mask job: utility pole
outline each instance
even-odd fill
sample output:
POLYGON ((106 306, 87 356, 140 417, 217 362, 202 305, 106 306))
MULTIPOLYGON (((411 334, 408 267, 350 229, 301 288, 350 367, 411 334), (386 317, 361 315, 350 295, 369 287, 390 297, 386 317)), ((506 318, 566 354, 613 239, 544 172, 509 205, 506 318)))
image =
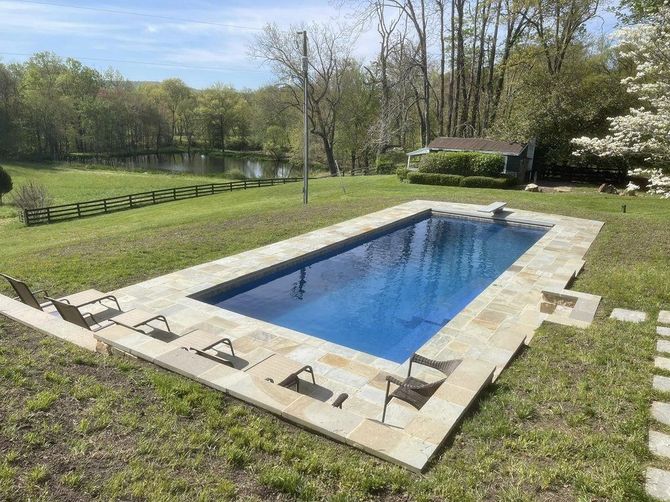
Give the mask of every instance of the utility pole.
POLYGON ((303 79, 304 105, 304 157, 303 180, 303 203, 308 205, 308 201, 309 157, 309 134, 308 111, 308 59, 307 36, 307 30, 298 32, 298 35, 302 35, 303 49, 302 64, 303 62, 303 79))

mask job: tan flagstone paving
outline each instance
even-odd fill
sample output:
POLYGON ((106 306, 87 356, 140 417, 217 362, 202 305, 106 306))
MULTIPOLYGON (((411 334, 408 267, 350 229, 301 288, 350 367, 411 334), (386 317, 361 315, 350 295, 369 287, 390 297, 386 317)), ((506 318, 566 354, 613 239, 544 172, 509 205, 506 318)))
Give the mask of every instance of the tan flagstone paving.
MULTIPOLYGON (((478 205, 416 200, 263 247, 174 272, 114 292, 125 311, 133 308, 167 316, 173 332, 187 334, 167 344, 145 335, 131 335, 106 328, 94 337, 119 350, 155 363, 328 436, 415 471, 421 471, 450 434, 483 388, 500 374, 521 347, 532 339, 533 332, 550 314, 539 311, 543 291, 564 291, 584 266, 584 256, 600 230, 602 222, 510 209, 495 215, 480 213, 478 205), (315 256, 343 245, 365 241, 370 237, 427 216, 431 213, 478 219, 482 221, 547 227, 546 234, 465 308, 418 350, 419 354, 438 359, 465 359, 420 411, 393 399, 388 408, 389 424, 380 424, 387 374, 405 377, 409 362, 399 364, 305 334, 231 312, 197 300, 207 293, 219 292, 258 277, 287 268, 297 260, 315 256), (313 366, 317 384, 301 383, 301 395, 244 371, 273 354, 313 366), (218 336, 231 338, 238 358, 233 369, 185 350, 181 346, 204 347, 218 336), (341 411, 329 405, 340 392, 350 394, 341 411)), ((600 298, 576 294, 574 323, 589 324, 600 298)), ((412 375, 431 381, 444 376, 433 370, 415 366, 412 375)), ((0 297, 0 311, 17 309, 15 305, 5 305, 0 297)), ((91 333, 85 335, 95 342, 91 333)))

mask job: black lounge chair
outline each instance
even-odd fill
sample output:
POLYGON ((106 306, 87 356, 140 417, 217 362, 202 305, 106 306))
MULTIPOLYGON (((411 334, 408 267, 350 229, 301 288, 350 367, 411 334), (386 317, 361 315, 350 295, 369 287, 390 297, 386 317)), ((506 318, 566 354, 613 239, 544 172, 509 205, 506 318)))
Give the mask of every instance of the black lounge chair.
MULTIPOLYGON (((13 299, 20 300, 25 304, 34 308, 41 310, 52 304, 52 299, 48 297, 47 291, 43 289, 42 290, 32 291, 26 283, 5 274, 0 273, 0 276, 4 277, 10 284, 18 296, 13 299), (40 302, 35 295, 41 294, 49 301, 45 302, 40 302)), ((75 306, 79 307, 108 300, 114 302, 118 310, 121 311, 118 300, 112 295, 107 295, 94 290, 88 290, 82 295, 78 294, 71 297, 80 299, 75 306)), ((70 304, 71 302, 67 296, 58 300, 62 302, 70 304)))
POLYGON ((442 361, 433 360, 415 353, 410 359, 408 374, 403 381, 391 375, 386 376, 387 385, 382 418, 384 424, 387 407, 391 399, 395 398, 404 401, 408 403, 417 409, 421 409, 423 406, 432 396, 451 373, 459 366, 462 361, 461 359, 442 361), (438 370, 444 374, 445 378, 429 383, 411 376, 412 365, 414 363, 423 365, 438 370), (391 392, 390 387, 392 383, 398 387, 391 392))

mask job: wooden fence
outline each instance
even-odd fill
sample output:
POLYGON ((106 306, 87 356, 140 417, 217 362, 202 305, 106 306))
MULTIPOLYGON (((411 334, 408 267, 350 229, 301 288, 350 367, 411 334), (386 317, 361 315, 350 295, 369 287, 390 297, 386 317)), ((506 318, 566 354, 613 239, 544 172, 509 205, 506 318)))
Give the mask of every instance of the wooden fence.
POLYGON ((237 190, 265 187, 301 181, 303 178, 271 178, 269 179, 242 180, 224 183, 215 183, 163 189, 154 191, 138 193, 96 200, 32 209, 23 210, 19 215, 21 221, 28 226, 74 219, 125 210, 167 202, 199 197, 237 190))

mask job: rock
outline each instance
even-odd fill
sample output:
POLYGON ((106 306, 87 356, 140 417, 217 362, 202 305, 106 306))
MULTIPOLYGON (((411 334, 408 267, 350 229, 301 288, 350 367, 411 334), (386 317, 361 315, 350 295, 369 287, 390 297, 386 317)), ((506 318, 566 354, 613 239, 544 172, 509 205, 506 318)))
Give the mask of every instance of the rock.
POLYGON ((539 186, 538 185, 534 183, 529 183, 524 189, 525 191, 534 192, 539 192, 541 191, 539 186))
POLYGON ((598 188, 598 192, 600 193, 613 194, 617 194, 617 190, 613 185, 605 183, 604 183, 598 188))

